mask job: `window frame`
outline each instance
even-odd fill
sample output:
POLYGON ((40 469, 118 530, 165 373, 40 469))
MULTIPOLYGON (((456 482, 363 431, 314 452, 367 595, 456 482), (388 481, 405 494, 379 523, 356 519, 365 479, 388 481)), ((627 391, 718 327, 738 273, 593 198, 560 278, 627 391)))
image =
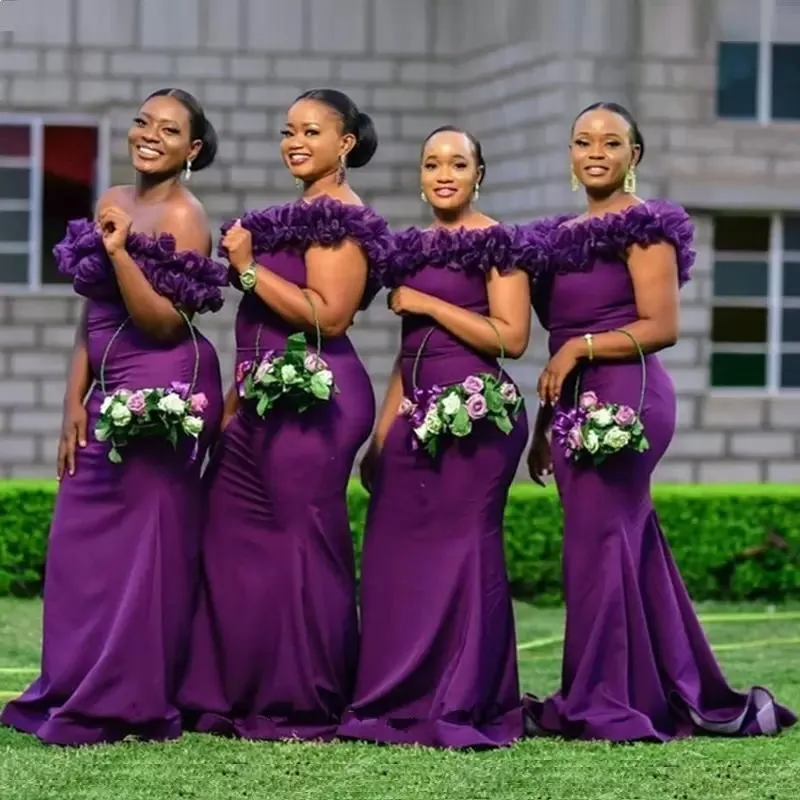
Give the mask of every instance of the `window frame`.
MULTIPOLYGON (((41 240, 43 223, 42 214, 44 163, 44 130, 49 126, 85 127, 96 130, 98 139, 96 188, 98 196, 108 189, 110 183, 111 161, 111 122, 108 116, 87 114, 53 113, 32 113, 0 112, 0 126, 25 126, 30 129, 31 141, 30 155, 26 160, 30 170, 30 197, 24 209, 30 214, 28 246, 28 283, 0 283, 0 296, 14 296, 36 294, 64 295, 72 293, 69 284, 46 284, 42 282, 41 269, 41 240)), ((21 158, 13 158, 14 165, 20 165, 21 158)), ((6 159, 0 156, 0 166, 5 165, 6 159)), ((0 207, 5 208, 5 201, 0 200, 0 207)), ((22 201, 13 205, 20 206, 22 201)))
POLYGON ((787 343, 783 341, 783 310, 788 309, 800 309, 800 297, 785 298, 783 290, 784 261, 800 254, 796 251, 784 248, 784 216, 797 216, 791 212, 751 213, 719 211, 711 214, 713 226, 718 218, 725 216, 739 217, 744 216, 763 217, 769 220, 769 233, 767 257, 767 293, 763 303, 748 302, 747 298, 725 297, 715 295, 713 289, 714 272, 717 260, 725 260, 726 252, 711 248, 712 264, 710 310, 719 307, 765 307, 767 316, 767 326, 766 341, 757 352, 764 352, 766 380, 763 387, 736 387, 714 386, 711 382, 710 363, 713 353, 728 353, 745 354, 756 351, 753 345, 741 343, 715 343, 709 326, 709 392, 716 396, 739 397, 791 397, 800 395, 800 387, 781 387, 782 358, 783 354, 800 354, 800 343, 787 343))

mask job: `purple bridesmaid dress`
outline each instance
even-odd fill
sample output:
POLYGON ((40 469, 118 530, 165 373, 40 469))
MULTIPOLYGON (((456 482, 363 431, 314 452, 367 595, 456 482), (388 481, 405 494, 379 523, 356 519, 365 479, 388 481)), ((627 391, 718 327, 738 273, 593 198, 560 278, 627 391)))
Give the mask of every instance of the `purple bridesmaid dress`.
MULTIPOLYGON (((392 425, 381 453, 367 519, 362 567, 361 598, 362 639, 354 700, 339 731, 339 737, 376 742, 454 748, 485 748, 509 745, 523 735, 523 717, 518 678, 514 622, 503 548, 503 516, 507 495, 528 437, 527 417, 523 409, 509 436, 488 423, 477 427, 468 438, 447 443, 436 459, 412 447, 412 431, 407 417, 398 417, 392 425)), ((484 230, 410 230, 397 235, 386 282, 388 287, 405 285, 486 316, 489 310, 485 276, 493 266, 504 272, 516 267, 512 255, 516 232, 498 225, 484 230)), ((498 362, 480 354, 426 318, 409 316, 403 318, 400 361, 404 393, 411 397, 413 361, 426 335, 434 327, 422 354, 417 385, 422 389, 459 383, 473 373, 498 373, 498 362)))
MULTIPOLYGON (((796 722, 794 714, 777 704, 767 689, 757 687, 744 694, 730 689, 706 639, 657 519, 650 493, 652 474, 673 438, 676 421, 676 394, 671 378, 655 354, 646 356, 646 390, 642 418, 651 449, 641 455, 629 451, 609 459, 600 468, 573 465, 554 442, 552 455, 556 482, 564 508, 564 571, 566 623, 561 690, 547 700, 526 697, 528 733, 614 741, 665 741, 694 734, 749 735, 774 733, 796 722)), ((692 222, 684 210, 666 201, 650 201, 613 214, 572 223, 565 216, 529 226, 533 247, 544 247, 543 268, 533 287, 533 305, 548 334, 551 355, 569 339, 587 332, 599 333, 629 324, 637 319, 633 287, 625 262, 627 248, 665 242, 675 246, 681 284, 687 281, 694 259, 692 222)), ((581 391, 594 391, 601 400, 639 407, 642 373, 638 358, 627 361, 596 361, 580 368, 581 391)), ((562 391, 561 405, 573 405, 574 379, 562 391)))
MULTIPOLYGON (((40 676, 20 698, 7 704, 0 719, 3 723, 53 744, 78 745, 117 741, 129 736, 151 739, 173 739, 181 734, 180 715, 173 701, 185 658, 198 568, 199 543, 200 469, 204 453, 219 427, 222 410, 221 376, 217 355, 211 343, 198 333, 199 371, 195 391, 204 392, 209 400, 199 451, 193 460, 192 441, 181 442, 176 452, 167 442, 143 439, 124 448, 122 465, 108 461, 109 444, 98 442, 92 433, 103 398, 98 382, 101 363, 107 350, 105 374, 106 390, 168 387, 172 381, 190 382, 197 354, 190 336, 170 345, 153 341, 129 322, 119 331, 128 316, 94 222, 83 220, 70 223, 66 238, 54 249, 61 271, 72 278, 75 292, 88 298, 86 334, 90 364, 95 383, 87 401, 89 432, 87 448, 78 450, 75 474, 61 482, 49 537, 44 588, 43 652, 40 676)), ((229 282, 225 268, 194 252, 175 252, 174 238, 164 234, 157 239, 134 233, 128 238, 128 251, 157 291, 190 314, 218 310, 223 304, 221 287, 229 282)))
MULTIPOLYGON (((196 730, 251 739, 324 739, 332 737, 351 694, 358 644, 354 553, 345 495, 356 453, 371 433, 375 412, 374 393, 367 373, 347 335, 324 340, 322 353, 340 390, 331 401, 299 414, 290 410, 274 410, 262 421, 244 400, 212 456, 206 477, 207 503, 204 528, 202 593, 194 623, 190 667, 179 696, 187 724, 196 730)), ((306 287, 305 249, 315 245, 335 247, 346 239, 355 240, 366 252, 372 271, 363 304, 366 308, 377 287, 374 275, 385 254, 389 235, 386 221, 369 209, 322 197, 312 202, 302 201, 245 214, 241 224, 252 232, 255 260, 300 287, 306 287)), ((293 328, 253 294, 243 295, 236 320, 237 362, 249 361, 269 350, 282 351, 293 328)))

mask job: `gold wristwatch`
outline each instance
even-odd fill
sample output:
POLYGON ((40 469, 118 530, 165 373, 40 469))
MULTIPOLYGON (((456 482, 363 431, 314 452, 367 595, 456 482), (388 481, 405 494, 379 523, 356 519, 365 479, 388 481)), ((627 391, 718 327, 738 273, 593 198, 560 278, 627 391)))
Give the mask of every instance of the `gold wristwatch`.
POLYGON ((249 292, 253 290, 256 285, 257 279, 256 264, 252 264, 240 274, 239 279, 243 290, 249 292))

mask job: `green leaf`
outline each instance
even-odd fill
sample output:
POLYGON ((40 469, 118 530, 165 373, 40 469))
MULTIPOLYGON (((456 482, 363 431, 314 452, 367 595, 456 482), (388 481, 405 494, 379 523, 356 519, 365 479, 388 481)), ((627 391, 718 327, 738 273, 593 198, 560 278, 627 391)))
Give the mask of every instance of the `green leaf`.
POLYGON ((256 412, 260 417, 264 417, 267 412, 270 408, 272 404, 270 396, 265 393, 260 395, 256 407, 256 412))
POLYGON ((116 447, 112 447, 108 455, 108 459, 111 463, 118 464, 122 463, 122 458, 119 452, 116 447))
POLYGON ((472 430, 472 422, 465 407, 462 406, 455 415, 450 425, 450 429, 453 435, 459 438, 462 438, 468 436, 472 430))
POLYGON ((313 374, 310 380, 308 387, 311 393, 317 398, 321 400, 326 400, 330 399, 331 393, 331 387, 323 381, 319 374, 313 374))
POLYGON ((512 432, 513 428, 513 424, 511 420, 507 414, 504 413, 495 417, 494 421, 499 430, 508 435, 512 432))
POLYGON ((286 354, 289 355, 304 357, 307 350, 307 343, 305 333, 296 333, 291 335, 287 339, 286 354))
POLYGON ((504 408, 505 404, 501 396, 498 391, 492 389, 484 392, 489 412, 494 413, 500 413, 504 408))

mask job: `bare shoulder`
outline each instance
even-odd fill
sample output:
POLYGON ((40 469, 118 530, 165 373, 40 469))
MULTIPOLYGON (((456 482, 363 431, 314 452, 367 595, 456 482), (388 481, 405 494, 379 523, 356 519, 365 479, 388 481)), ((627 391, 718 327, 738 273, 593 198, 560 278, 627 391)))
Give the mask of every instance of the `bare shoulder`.
POLYGON ((191 192, 185 191, 165 204, 159 222, 159 227, 166 233, 176 228, 183 229, 189 227, 206 232, 210 232, 210 227, 207 215, 201 202, 191 192))
POLYGON ((108 208, 115 206, 126 208, 131 205, 134 191, 134 187, 130 185, 118 185, 110 187, 104 191, 98 199, 96 206, 96 212, 98 213, 108 208))

